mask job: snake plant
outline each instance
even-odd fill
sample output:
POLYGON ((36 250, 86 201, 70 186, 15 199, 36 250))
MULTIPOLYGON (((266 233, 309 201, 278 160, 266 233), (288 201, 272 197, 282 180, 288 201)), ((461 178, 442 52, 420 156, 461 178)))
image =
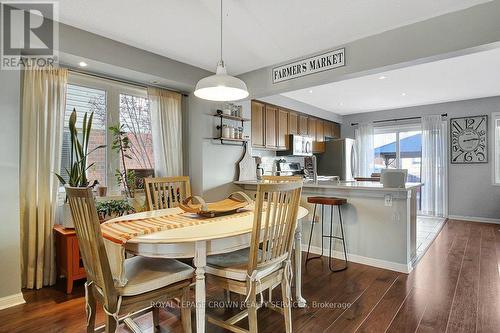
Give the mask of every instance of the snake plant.
MULTIPOLYGON (((94 162, 87 166, 87 157, 92 153, 97 150, 105 147, 105 145, 100 145, 94 148, 90 151, 88 151, 90 134, 92 127, 93 111, 88 118, 86 112, 83 119, 81 142, 79 138, 78 130, 76 126, 77 118, 77 113, 74 107, 69 119, 70 143, 71 148, 69 168, 64 168, 68 176, 68 182, 60 175, 55 173, 62 185, 67 184, 72 187, 89 187, 86 171, 94 165, 94 162)), ((95 180, 91 186, 97 185, 97 180, 95 180)))

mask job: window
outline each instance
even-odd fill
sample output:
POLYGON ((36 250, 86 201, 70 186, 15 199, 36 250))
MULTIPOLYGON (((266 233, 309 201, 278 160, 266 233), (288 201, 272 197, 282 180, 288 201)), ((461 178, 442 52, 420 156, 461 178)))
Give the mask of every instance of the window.
MULTIPOLYGON (((72 84, 68 84, 67 89, 62 149, 61 160, 61 175, 68 182, 67 175, 64 169, 69 168, 71 149, 70 134, 68 124, 71 113, 75 109, 77 113, 77 128, 80 135, 82 131, 83 118, 86 113, 94 112, 92 129, 89 139, 89 151, 100 145, 106 145, 106 91, 72 84)), ((93 166, 89 169, 87 174, 90 182, 96 180, 101 184, 106 184, 106 150, 100 149, 92 153, 88 159, 88 164, 93 166)))
MULTIPOLYGON (((420 125, 405 125, 396 127, 379 127, 374 129, 374 171, 379 173, 383 169, 408 169, 408 182, 421 182, 421 176, 422 133, 420 125)), ((418 190, 417 197, 418 209, 420 209, 420 193, 418 190)))
POLYGON ((146 89, 141 87, 127 84, 122 84, 111 80, 96 78, 86 75, 70 73, 67 89, 61 164, 61 174, 66 178, 64 168, 68 167, 71 150, 68 123, 71 112, 76 108, 78 119, 77 125, 80 131, 84 114, 94 112, 93 124, 90 139, 89 150, 99 145, 106 145, 106 148, 95 151, 88 157, 88 165, 95 163, 88 171, 88 178, 90 182, 97 180, 102 186, 108 186, 108 194, 116 194, 121 190, 121 186, 116 182, 115 169, 122 168, 121 157, 117 152, 112 150, 110 143, 112 139, 109 129, 110 126, 121 124, 129 137, 131 148, 129 152, 131 159, 126 159, 127 169, 135 170, 140 177, 151 174, 154 167, 153 142, 151 127, 151 119, 146 89))
POLYGON ((148 99, 143 97, 124 94, 120 94, 120 123, 127 134, 131 144, 130 153, 131 157, 127 166, 131 169, 154 169, 154 163, 152 139, 151 122, 148 99))
POLYGON ((494 160, 493 167, 493 185, 500 185, 500 112, 492 113, 492 124, 494 136, 494 144, 493 142, 494 150, 493 148, 494 153, 493 162, 494 160))

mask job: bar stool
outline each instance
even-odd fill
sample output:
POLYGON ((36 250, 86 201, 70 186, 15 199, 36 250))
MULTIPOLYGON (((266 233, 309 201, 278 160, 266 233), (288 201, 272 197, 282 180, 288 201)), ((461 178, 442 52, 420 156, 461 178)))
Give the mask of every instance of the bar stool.
POLYGON ((333 273, 347 269, 348 262, 347 257, 341 211, 341 206, 347 203, 347 199, 343 198, 316 196, 314 197, 308 197, 307 202, 314 204, 314 210, 307 252, 306 257, 306 266, 309 260, 321 258, 323 255, 323 248, 324 250, 323 242, 324 238, 329 238, 330 242, 329 247, 329 268, 333 273), (312 257, 309 258, 312 237, 316 213, 317 205, 322 205, 321 226, 321 255, 312 257), (345 267, 334 269, 332 266, 332 240, 335 239, 342 240, 345 262, 345 267), (331 206, 330 235, 325 235, 323 222, 324 216, 324 205, 331 206), (339 220, 341 231, 341 237, 333 235, 334 206, 338 206, 339 220))

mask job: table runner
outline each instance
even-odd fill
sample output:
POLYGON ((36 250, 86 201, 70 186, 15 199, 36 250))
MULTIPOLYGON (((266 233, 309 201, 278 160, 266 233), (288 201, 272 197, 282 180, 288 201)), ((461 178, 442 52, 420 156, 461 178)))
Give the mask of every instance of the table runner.
POLYGON ((166 230, 180 228, 197 225, 243 217, 253 213, 253 208, 245 208, 238 213, 210 218, 204 217, 194 214, 184 212, 155 217, 148 217, 137 219, 124 220, 105 223, 101 225, 101 230, 104 238, 114 243, 122 245, 126 243, 130 239, 138 236, 166 230))

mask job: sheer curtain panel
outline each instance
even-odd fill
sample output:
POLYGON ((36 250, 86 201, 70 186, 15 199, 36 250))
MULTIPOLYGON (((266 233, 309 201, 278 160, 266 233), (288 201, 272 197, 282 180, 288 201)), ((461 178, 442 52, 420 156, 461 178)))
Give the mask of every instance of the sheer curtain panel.
POLYGON ((374 162, 374 132, 373 125, 369 123, 358 124, 358 127, 355 131, 355 141, 357 157, 357 176, 362 177, 370 177, 373 172, 374 162))
POLYGON ((24 70, 22 97, 21 133, 20 190, 20 204, 22 260, 21 264, 23 287, 38 289, 46 285, 55 284, 55 265, 53 235, 53 228, 59 183, 53 172, 59 172, 61 151, 62 134, 65 106, 65 98, 67 79, 67 69, 38 69, 24 70))
POLYGON ((422 188, 422 194, 421 213, 425 215, 438 216, 447 216, 447 152, 446 148, 447 144, 447 135, 446 122, 442 120, 440 115, 422 116, 422 182, 424 185, 422 188))
POLYGON ((158 88, 148 88, 148 96, 150 105, 152 129, 154 158, 155 160, 155 176, 178 176, 183 174, 182 126, 182 96, 181 94, 158 88))

